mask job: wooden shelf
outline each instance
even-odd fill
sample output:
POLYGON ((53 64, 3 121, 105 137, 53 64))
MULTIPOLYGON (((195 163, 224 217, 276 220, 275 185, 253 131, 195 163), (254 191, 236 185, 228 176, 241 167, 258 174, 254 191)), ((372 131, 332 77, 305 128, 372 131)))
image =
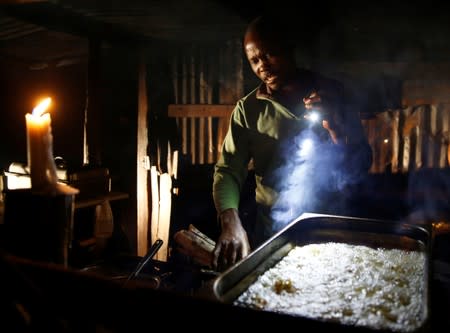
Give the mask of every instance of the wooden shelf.
POLYGON ((127 193, 119 192, 110 192, 108 194, 91 198, 84 199, 75 201, 75 209, 84 208, 98 205, 105 201, 112 201, 121 200, 129 198, 129 196, 127 193))

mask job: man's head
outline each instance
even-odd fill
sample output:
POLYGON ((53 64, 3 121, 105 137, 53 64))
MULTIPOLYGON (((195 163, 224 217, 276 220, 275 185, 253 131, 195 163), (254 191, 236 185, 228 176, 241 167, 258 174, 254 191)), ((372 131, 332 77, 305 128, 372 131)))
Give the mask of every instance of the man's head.
POLYGON ((295 69, 294 46, 289 37, 290 32, 283 24, 276 20, 269 17, 258 17, 249 24, 244 37, 244 50, 253 71, 270 89, 276 91, 288 80, 293 73, 295 69))

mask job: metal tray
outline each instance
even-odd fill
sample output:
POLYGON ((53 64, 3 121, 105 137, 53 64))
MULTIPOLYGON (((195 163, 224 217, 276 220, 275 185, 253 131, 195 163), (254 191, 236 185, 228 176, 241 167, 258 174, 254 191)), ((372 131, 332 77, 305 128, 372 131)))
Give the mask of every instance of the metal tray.
MULTIPOLYGON (((430 303, 429 290, 430 280, 431 232, 424 227, 400 222, 342 216, 315 214, 308 213, 301 216, 269 239, 245 258, 218 276, 212 283, 213 298, 221 302, 230 304, 252 284, 260 275, 280 261, 294 246, 331 241, 357 245, 366 245, 374 248, 381 247, 385 248, 423 251, 426 256, 426 264, 424 277, 423 312, 424 323, 417 331, 426 331, 429 323, 429 313, 430 303)), ((357 330, 362 328, 350 326, 349 329, 355 328, 357 330)), ((382 330, 373 330, 379 332, 382 330)))

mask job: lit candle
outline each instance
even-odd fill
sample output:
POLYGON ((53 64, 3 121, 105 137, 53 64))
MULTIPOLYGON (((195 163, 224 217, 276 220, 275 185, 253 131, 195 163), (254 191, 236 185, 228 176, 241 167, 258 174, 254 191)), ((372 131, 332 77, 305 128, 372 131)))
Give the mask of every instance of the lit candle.
POLYGON ((55 188, 57 182, 56 167, 54 161, 53 154, 51 124, 50 114, 45 112, 51 103, 51 98, 46 98, 34 108, 32 114, 26 114, 27 142, 27 151, 28 165, 30 169, 31 185, 32 189, 40 191, 51 187, 55 188))

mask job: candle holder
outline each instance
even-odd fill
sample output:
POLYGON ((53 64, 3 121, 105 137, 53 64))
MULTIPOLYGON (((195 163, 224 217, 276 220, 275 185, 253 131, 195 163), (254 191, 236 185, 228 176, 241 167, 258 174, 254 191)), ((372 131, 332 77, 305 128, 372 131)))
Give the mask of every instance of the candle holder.
POLYGON ((6 190, 4 194, 4 224, 6 236, 5 239, 5 249, 14 255, 34 260, 45 261, 68 266, 68 257, 71 246, 73 225, 74 209, 74 193, 68 193, 48 194, 35 192, 30 189, 16 189, 12 190, 6 190))

